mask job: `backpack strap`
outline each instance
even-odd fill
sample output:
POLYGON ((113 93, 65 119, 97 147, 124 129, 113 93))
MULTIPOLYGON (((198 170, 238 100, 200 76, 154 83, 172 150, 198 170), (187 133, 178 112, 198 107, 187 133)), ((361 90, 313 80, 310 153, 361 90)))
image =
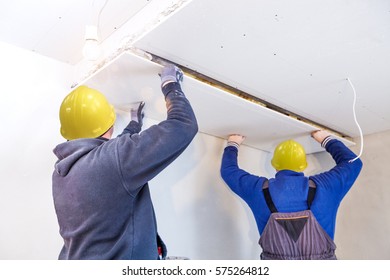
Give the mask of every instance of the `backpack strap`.
POLYGON ((316 190, 316 185, 314 181, 310 179, 309 180, 309 187, 307 201, 309 211, 310 210, 312 202, 313 202, 315 196, 316 190))
POLYGON ((278 212, 278 211, 272 200, 269 190, 269 186, 268 179, 265 179, 264 183, 263 181, 262 190, 268 207, 271 212, 271 213, 275 213, 278 212))

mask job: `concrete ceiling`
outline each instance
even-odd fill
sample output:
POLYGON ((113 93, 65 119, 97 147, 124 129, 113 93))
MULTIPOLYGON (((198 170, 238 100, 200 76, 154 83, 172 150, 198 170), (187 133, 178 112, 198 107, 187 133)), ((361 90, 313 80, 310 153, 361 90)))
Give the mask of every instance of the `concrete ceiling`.
MULTIPOLYGON (((274 1, 256 0, 230 1, 223 0, 163 1, 168 6, 174 3, 188 2, 179 11, 168 16, 133 42, 136 47, 179 64, 270 103, 346 135, 355 137, 359 134, 352 114, 353 92, 346 78, 352 81, 357 93, 356 113, 365 135, 390 129, 390 80, 387 75, 390 71, 390 0, 295 0, 278 0, 274 1)), ((17 0, 13 1, 0 1, 0 41, 33 51, 60 61, 75 65, 82 60, 81 52, 84 41, 85 24, 99 22, 100 38, 107 43, 117 34, 123 37, 132 35, 127 30, 131 21, 141 12, 145 11, 160 0, 112 0, 78 1, 74 0, 58 1, 40 0, 36 1, 17 0)))

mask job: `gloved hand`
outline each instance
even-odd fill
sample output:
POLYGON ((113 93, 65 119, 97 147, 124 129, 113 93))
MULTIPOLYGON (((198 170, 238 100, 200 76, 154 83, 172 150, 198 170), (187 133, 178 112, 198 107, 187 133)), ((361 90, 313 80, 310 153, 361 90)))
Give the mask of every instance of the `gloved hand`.
POLYGON ((130 110, 131 120, 122 133, 118 135, 118 137, 124 135, 124 134, 128 134, 132 135, 133 134, 138 133, 141 131, 143 123, 143 119, 144 115, 143 109, 146 103, 142 101, 139 105, 137 109, 132 109, 130 110))
POLYGON ((331 140, 332 140, 331 134, 328 132, 324 130, 322 130, 312 131, 311 136, 319 143, 320 143, 323 148, 326 148, 327 143, 331 140))
POLYGON ((228 138, 228 142, 234 142, 238 144, 239 145, 241 145, 243 141, 244 141, 246 137, 242 135, 238 134, 230 134, 228 138))
POLYGON ((140 102, 138 109, 136 110, 132 108, 130 112, 131 114, 131 120, 137 122, 141 128, 143 124, 144 112, 143 110, 145 105, 145 102, 141 101, 143 102, 140 102))
POLYGON ((245 139, 246 137, 242 135, 238 134, 230 134, 227 140, 228 141, 227 144, 229 146, 234 146, 238 149, 239 147, 245 139))
POLYGON ((164 67, 159 75, 161 78, 161 87, 164 87, 167 83, 172 82, 179 82, 183 81, 183 73, 181 69, 176 66, 172 64, 170 64, 164 67))
POLYGON ((326 138, 330 136, 330 133, 324 130, 316 130, 311 133, 311 135, 317 142, 321 144, 324 140, 326 138))

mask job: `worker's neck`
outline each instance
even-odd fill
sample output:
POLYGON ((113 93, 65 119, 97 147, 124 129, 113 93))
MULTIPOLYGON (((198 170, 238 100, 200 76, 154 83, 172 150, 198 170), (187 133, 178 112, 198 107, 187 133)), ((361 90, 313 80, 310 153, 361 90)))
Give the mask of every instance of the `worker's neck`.
POLYGON ((106 133, 101 136, 103 138, 110 139, 112 138, 113 130, 114 130, 113 127, 113 125, 106 133))

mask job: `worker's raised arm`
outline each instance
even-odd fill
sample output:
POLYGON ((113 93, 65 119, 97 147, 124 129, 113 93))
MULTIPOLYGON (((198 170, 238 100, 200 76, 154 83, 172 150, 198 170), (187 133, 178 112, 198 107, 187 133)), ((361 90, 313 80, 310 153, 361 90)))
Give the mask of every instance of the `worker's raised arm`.
POLYGON ((351 187, 357 178, 362 168, 363 163, 359 158, 353 161, 351 160, 356 158, 356 155, 346 146, 340 141, 333 138, 327 131, 320 130, 312 133, 312 137, 332 156, 336 164, 331 170, 311 177, 317 185, 322 185, 337 194, 337 198, 341 200, 351 187))
POLYGON ((130 182, 131 186, 127 185, 128 191, 132 192, 153 178, 179 156, 191 142, 198 130, 196 118, 192 108, 188 100, 185 96, 181 88, 180 83, 183 78, 183 73, 179 68, 173 65, 170 65, 163 68, 161 75, 161 88, 165 98, 167 110, 167 119, 143 131, 139 134, 130 134, 119 137, 113 143, 116 147, 118 158, 118 162, 124 178, 124 182, 130 182))
POLYGON ((231 190, 241 197, 245 197, 253 193, 261 177, 251 174, 244 170, 239 168, 238 161, 238 151, 240 146, 243 142, 246 137, 238 134, 230 134, 227 140, 227 145, 225 149, 223 154, 220 172, 222 177, 225 182, 230 188, 231 190))

